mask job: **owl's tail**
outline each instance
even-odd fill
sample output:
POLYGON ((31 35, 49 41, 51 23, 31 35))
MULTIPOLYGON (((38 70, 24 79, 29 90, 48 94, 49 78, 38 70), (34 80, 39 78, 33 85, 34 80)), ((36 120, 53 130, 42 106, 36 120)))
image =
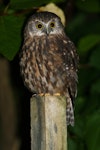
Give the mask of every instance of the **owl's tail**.
POLYGON ((68 97, 67 100, 67 109, 66 113, 67 117, 67 125, 71 125, 74 126, 74 112, 72 102, 70 97, 68 97))

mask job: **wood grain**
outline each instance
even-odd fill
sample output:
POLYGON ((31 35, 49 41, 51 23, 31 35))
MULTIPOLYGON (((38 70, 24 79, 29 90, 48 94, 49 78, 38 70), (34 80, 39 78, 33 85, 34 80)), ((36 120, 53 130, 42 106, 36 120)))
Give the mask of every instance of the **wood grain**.
POLYGON ((52 96, 48 95, 50 96, 46 96, 38 97, 40 96, 32 97, 31 100, 30 104, 31 106, 31 150, 67 150, 67 133, 66 116, 66 99, 65 97, 57 96, 52 96))

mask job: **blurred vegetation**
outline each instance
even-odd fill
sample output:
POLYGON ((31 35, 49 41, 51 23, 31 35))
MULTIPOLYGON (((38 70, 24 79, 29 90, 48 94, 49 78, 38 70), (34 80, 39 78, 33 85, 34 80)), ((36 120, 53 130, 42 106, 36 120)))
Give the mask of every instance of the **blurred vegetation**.
MULTIPOLYGON (((19 135, 27 139, 22 139, 24 146, 30 143, 27 138, 30 138, 27 131, 27 125, 29 129, 30 127, 25 122, 30 120, 25 118, 30 117, 27 114, 28 109, 24 106, 28 103, 27 108, 29 104, 26 99, 31 95, 26 96, 28 90, 24 87, 20 76, 18 63, 19 59, 18 56, 18 52, 21 46, 22 40, 22 32, 24 23, 27 17, 38 9, 39 7, 52 2, 56 3, 59 7, 63 9, 66 17, 66 25, 65 29, 66 33, 75 44, 77 48, 78 53, 80 57, 79 76, 78 91, 78 95, 76 100, 75 109, 75 127, 68 127, 68 150, 100 150, 100 1, 98 0, 40 0, 0 0, 0 51, 1 55, 8 59, 11 67, 12 85, 14 87, 17 98, 14 99, 20 99, 18 105, 18 109, 20 105, 22 115, 19 115, 20 128, 19 135), (21 121, 22 117, 25 121, 23 124, 21 121), (20 101, 21 99, 23 99, 21 103, 20 101)), ((25 150, 29 150, 29 146, 26 146, 25 150)))

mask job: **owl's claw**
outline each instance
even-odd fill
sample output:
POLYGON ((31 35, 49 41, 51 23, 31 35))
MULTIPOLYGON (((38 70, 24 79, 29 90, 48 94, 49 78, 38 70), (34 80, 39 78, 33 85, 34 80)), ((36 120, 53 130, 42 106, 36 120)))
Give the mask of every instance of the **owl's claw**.
POLYGON ((39 97, 46 95, 43 93, 41 93, 37 95, 41 96, 39 97))
POLYGON ((61 94, 59 93, 55 93, 54 96, 61 96, 61 94))
POLYGON ((50 96, 50 95, 54 96, 52 95, 56 96, 60 96, 62 94, 58 93, 51 94, 49 93, 40 93, 39 96, 50 96))

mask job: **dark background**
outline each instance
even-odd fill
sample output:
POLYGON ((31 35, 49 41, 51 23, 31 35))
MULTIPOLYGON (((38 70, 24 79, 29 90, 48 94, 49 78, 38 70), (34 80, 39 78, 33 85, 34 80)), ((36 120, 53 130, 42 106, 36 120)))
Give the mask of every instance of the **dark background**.
POLYGON ((19 60, 19 51, 21 47, 23 31, 23 27, 29 15, 39 9, 39 7, 47 4, 53 2, 58 6, 63 9, 66 19, 66 24, 65 29, 66 33, 75 44, 80 58, 80 62, 78 76, 79 76, 78 91, 78 95, 76 99, 75 108, 75 127, 68 127, 68 150, 100 150, 100 1, 98 0, 35 0, 0 0, 0 149, 5 150, 30 150, 30 100, 31 94, 24 86, 20 75, 19 60))

